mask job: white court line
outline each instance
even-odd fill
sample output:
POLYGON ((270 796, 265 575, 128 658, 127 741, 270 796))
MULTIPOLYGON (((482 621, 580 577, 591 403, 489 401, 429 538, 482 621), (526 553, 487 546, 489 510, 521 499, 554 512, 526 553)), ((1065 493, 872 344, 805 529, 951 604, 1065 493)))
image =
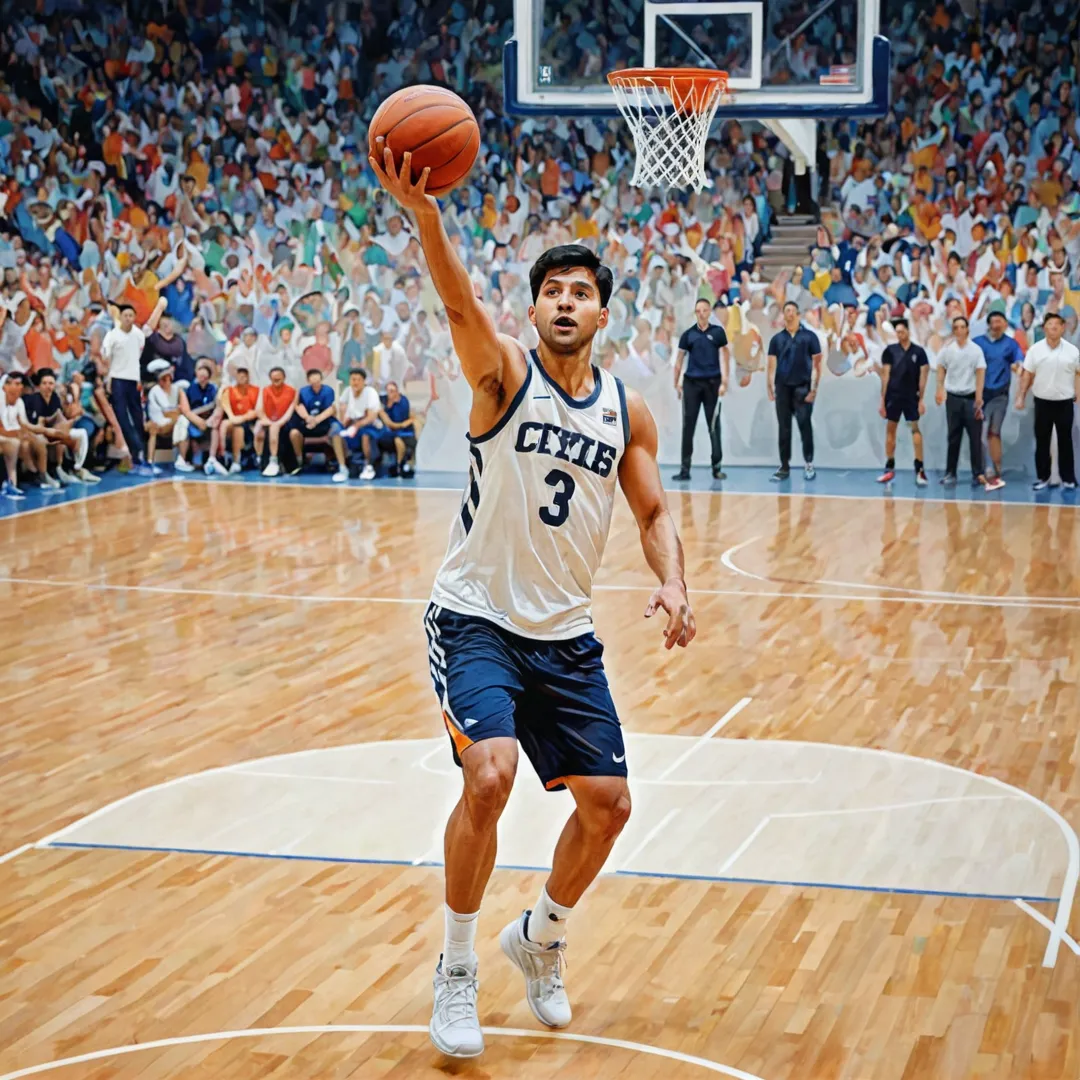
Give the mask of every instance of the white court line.
MULTIPOLYGON (((414 1025, 319 1025, 253 1029, 189 1035, 142 1042, 96 1051, 37 1065, 3 1074, 0 1080, 18 1080, 75 1064, 87 1063, 151 1050, 235 1039, 264 1038, 278 1038, 289 1035, 358 1034, 428 1034, 428 1026, 414 1025)), ((618 1039, 559 1031, 486 1027, 482 1029, 486 1036, 549 1040, 589 1044, 643 1054, 699 1067, 705 1071, 729 1077, 733 1080, 764 1080, 759 1076, 679 1051, 618 1039)))
POLYGON ((878 812, 887 812, 934 805, 984 801, 998 801, 1017 797, 1012 795, 976 796, 946 797, 864 807, 829 809, 795 812, 782 812, 765 816, 723 864, 717 872, 718 877, 724 875, 739 858, 744 855, 768 824, 775 820, 854 815, 878 812))
POLYGON ((619 868, 620 871, 625 870, 663 831, 668 825, 681 811, 677 808, 673 808, 658 822, 650 829, 642 840, 622 861, 619 868))
POLYGON ((224 772, 251 777, 267 777, 271 778, 322 782, 327 783, 340 783, 358 785, 378 785, 393 786, 395 782, 388 780, 371 778, 318 775, 259 771, 238 766, 224 767, 224 772))
MULTIPOLYGON (((1018 898, 1013 900, 1018 907, 1050 932, 1053 937, 1057 932, 1055 925, 1050 919, 1022 899, 1018 898)), ((1067 933, 1062 933, 1061 938, 1076 956, 1080 956, 1080 945, 1067 933)))
MULTIPOLYGON (((80 588, 88 591, 142 593, 166 595, 233 598, 321 604, 389 604, 428 605, 430 598, 355 596, 334 596, 254 592, 238 590, 211 590, 182 587, 161 587, 0 576, 0 584, 25 585, 64 588, 80 588)), ((691 589, 691 594, 699 596, 724 596, 750 599, 761 598, 826 602, 890 603, 901 604, 971 606, 975 607, 1059 610, 1080 612, 1080 603, 1039 602, 1031 598, 1013 597, 990 600, 969 599, 960 594, 950 597, 933 597, 802 592, 738 589, 691 589)), ((656 587, 651 584, 602 584, 593 586, 595 592, 654 592, 656 587)))
MULTIPOLYGON (((974 594, 951 591, 928 590, 874 583, 864 583, 827 579, 816 579, 809 582, 790 583, 808 586, 823 586, 834 588, 882 591, 915 597, 926 597, 931 600, 991 602, 1004 605, 1019 604, 1026 606, 1034 602, 1075 605, 1080 605, 1080 596, 1039 596, 1033 597, 1009 595, 974 594)), ((725 550, 721 556, 721 562, 727 569, 740 576, 775 585, 786 583, 779 579, 762 576, 751 572, 737 565, 732 557, 743 548, 761 539, 760 537, 753 537, 725 550)))
POLYGON ((31 849, 34 845, 29 842, 0 856, 0 864, 3 864, 14 859, 25 852, 31 849))
POLYGON ((726 713, 667 768, 660 775, 656 780, 661 781, 666 779, 701 749, 702 745, 708 741, 747 706, 752 702, 752 698, 744 697, 731 707, 726 713))
POLYGON ((99 501, 113 496, 153 487, 165 482, 163 479, 154 479, 146 482, 108 490, 98 493, 94 491, 88 491, 79 498, 45 504, 41 506, 25 509, 20 509, 16 513, 0 518, 0 524, 16 521, 33 515, 66 507, 80 506, 87 503, 99 501))

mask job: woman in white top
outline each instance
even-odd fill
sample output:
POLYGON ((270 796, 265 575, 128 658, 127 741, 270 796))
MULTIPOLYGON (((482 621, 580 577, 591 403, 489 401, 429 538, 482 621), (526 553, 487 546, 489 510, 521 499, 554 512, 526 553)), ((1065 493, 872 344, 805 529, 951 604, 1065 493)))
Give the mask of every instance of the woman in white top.
POLYGON ((1064 319, 1058 312, 1047 312, 1043 320, 1044 339, 1031 346, 1025 357, 1016 407, 1023 410, 1028 391, 1032 391, 1035 401, 1035 460, 1037 479, 1033 486, 1036 491, 1050 487, 1051 465, 1051 440, 1053 432, 1057 431, 1059 472, 1063 488, 1072 490, 1077 487, 1072 433, 1074 402, 1080 401, 1080 349, 1063 339, 1064 319))

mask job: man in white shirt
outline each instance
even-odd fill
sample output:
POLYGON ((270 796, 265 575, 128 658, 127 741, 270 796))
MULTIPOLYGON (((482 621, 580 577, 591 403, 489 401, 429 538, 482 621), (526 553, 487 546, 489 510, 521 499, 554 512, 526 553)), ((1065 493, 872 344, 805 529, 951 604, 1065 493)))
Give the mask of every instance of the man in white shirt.
POLYGON ((7 474, 7 478, 0 489, 0 496, 14 500, 26 498, 17 485, 17 462, 20 455, 28 466, 35 468, 43 488, 59 488, 60 483, 48 475, 48 445, 46 439, 30 431, 28 419, 22 397, 24 378, 20 372, 11 372, 4 378, 0 398, 0 450, 4 458, 7 474))
POLYGON ((986 363, 984 352, 969 339, 969 325, 966 317, 959 315, 952 320, 954 341, 943 349, 938 358, 936 403, 945 404, 948 433, 948 442, 946 472, 941 481, 948 486, 956 485, 960 448, 964 431, 968 434, 973 484, 985 486, 982 454, 983 397, 986 363))
POLYGON ((157 358, 148 365, 148 371, 157 377, 157 383, 149 392, 147 399, 148 433, 147 462, 154 475, 160 475, 162 470, 154 464, 157 439, 160 434, 172 434, 177 421, 181 414, 180 405, 180 389, 174 385, 172 365, 166 360, 157 358))
POLYGON ((1051 486, 1051 438, 1056 429, 1058 448, 1058 467, 1063 489, 1073 490, 1077 487, 1072 436, 1074 402, 1080 402, 1080 349, 1063 339, 1064 319, 1058 312, 1048 312, 1043 319, 1044 339, 1031 346, 1025 356, 1016 406, 1018 410, 1023 409, 1029 390, 1033 392, 1035 400, 1035 459, 1037 478, 1033 486, 1036 491, 1051 486))
MULTIPOLYGON (((146 338, 143 329, 135 326, 135 310, 130 304, 121 304, 118 309, 118 324, 106 333, 101 350, 108 367, 110 399, 137 472, 142 475, 152 475, 150 468, 141 462, 143 455, 143 411, 140 390, 140 361, 146 338)), ((163 310, 165 303, 164 297, 157 306, 163 310)))
POLYGON ((365 463, 359 478, 363 480, 375 479, 374 463, 378 455, 378 438, 385 433, 379 417, 382 407, 378 392, 371 386, 367 385, 367 372, 361 368, 353 368, 350 372, 348 386, 341 393, 338 406, 340 420, 345 429, 342 437, 351 454, 362 453, 365 463))
POLYGON ((372 365, 377 382, 383 384, 391 380, 402 385, 408 364, 407 353, 403 343, 405 335, 396 339, 392 330, 384 326, 379 344, 372 349, 372 365))

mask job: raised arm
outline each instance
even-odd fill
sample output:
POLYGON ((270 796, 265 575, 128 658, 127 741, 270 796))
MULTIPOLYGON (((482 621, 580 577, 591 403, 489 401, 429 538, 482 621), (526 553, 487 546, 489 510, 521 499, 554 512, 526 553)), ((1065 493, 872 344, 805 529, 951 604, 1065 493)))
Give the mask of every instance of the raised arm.
POLYGON ((522 349, 513 339, 497 334, 492 318, 475 294, 468 272, 454 250, 444 228, 438 203, 425 190, 430 169, 425 169, 416 183, 412 181, 411 154, 404 154, 400 176, 395 166, 392 153, 379 138, 376 145, 382 156, 381 163, 375 155, 369 156, 369 163, 383 185, 416 220, 420 241, 435 287, 447 314, 455 351, 460 359, 463 374, 475 392, 470 426, 488 428, 495 423, 525 379, 526 363, 522 349))
POLYGON ((630 441, 619 464, 619 482, 637 522, 642 546, 647 562, 661 583, 648 602, 644 614, 647 619, 662 607, 669 615, 664 631, 666 649, 671 649, 676 643, 685 648, 696 635, 696 624, 687 596, 684 574, 683 550, 674 521, 669 511, 657 464, 657 432, 655 422, 642 397, 636 391, 626 390, 627 410, 629 415, 630 441))

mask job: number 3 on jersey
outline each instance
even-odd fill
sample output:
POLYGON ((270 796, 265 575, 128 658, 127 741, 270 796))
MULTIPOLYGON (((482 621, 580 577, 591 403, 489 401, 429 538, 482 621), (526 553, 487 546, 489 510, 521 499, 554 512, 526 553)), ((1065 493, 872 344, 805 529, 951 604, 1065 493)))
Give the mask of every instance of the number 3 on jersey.
POLYGON ((555 527, 561 526, 568 518, 570 501, 575 491, 576 485, 572 476, 560 469, 553 469, 545 476, 545 483, 555 489, 552 496, 552 507, 544 506, 539 509, 539 517, 545 524, 555 527))

